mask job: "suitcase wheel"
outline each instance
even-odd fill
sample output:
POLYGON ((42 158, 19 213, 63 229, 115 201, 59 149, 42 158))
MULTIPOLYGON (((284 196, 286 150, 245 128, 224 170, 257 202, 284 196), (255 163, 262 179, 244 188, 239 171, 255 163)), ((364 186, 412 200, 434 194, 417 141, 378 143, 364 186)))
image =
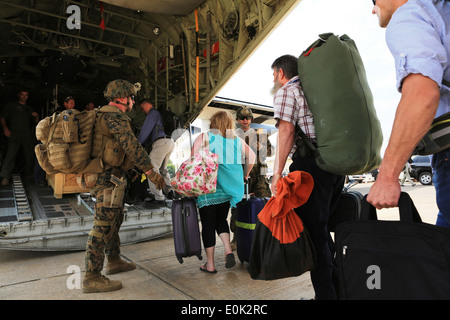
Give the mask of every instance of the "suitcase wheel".
POLYGON ((183 263, 183 259, 181 257, 177 256, 177 259, 181 265, 183 263))
POLYGON ((201 254, 198 254, 197 256, 199 260, 202 260, 203 258, 201 254))

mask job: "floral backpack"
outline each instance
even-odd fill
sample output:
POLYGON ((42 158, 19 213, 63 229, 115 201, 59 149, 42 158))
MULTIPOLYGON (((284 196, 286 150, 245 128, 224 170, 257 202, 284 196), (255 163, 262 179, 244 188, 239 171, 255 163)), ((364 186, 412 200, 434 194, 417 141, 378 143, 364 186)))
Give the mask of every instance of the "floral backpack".
POLYGON ((171 182, 171 185, 174 190, 183 196, 190 197, 195 197, 209 193, 213 193, 216 191, 218 167, 219 155, 212 153, 209 149, 209 145, 207 142, 208 134, 203 134, 203 143, 198 152, 182 163, 171 182))

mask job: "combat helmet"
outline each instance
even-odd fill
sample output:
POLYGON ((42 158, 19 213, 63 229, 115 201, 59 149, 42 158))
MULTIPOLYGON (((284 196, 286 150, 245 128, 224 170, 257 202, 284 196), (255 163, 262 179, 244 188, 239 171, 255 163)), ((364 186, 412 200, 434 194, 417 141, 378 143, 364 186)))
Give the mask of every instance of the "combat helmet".
POLYGON ((237 111, 236 116, 237 120, 240 117, 248 117, 252 119, 253 119, 253 115, 252 110, 246 107, 242 107, 237 111))
POLYGON ((110 101, 111 101, 115 98, 123 98, 127 97, 131 95, 136 95, 138 91, 139 91, 141 87, 140 83, 133 84, 128 81, 120 79, 119 79, 109 82, 104 91, 104 97, 110 101))

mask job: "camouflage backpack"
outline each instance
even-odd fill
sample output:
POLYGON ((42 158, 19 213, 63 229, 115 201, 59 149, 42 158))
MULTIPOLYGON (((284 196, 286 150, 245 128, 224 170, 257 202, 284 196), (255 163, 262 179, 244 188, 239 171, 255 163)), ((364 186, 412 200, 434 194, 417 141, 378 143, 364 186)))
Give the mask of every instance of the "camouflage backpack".
POLYGON ((89 163, 92 146, 92 138, 96 115, 96 110, 87 111, 69 110, 65 110, 60 113, 55 113, 51 116, 45 118, 39 122, 36 128, 36 136, 42 143, 35 146, 35 152, 41 168, 49 174, 62 173, 78 173, 83 171, 89 163))
POLYGON ((65 110, 60 113, 56 113, 51 116, 45 118, 39 122, 36 128, 36 136, 42 143, 35 146, 35 151, 39 164, 44 171, 49 174, 63 173, 66 174, 77 174, 77 181, 81 187, 92 187, 96 180, 96 174, 103 172, 105 168, 104 157, 93 157, 94 133, 95 125, 98 113, 118 112, 116 108, 102 107, 104 108, 89 111, 65 110))
MULTIPOLYGON (((106 106, 100 109, 96 109, 89 111, 65 110, 60 113, 55 113, 51 116, 45 118, 39 122, 36 128, 36 136, 42 143, 35 146, 35 152, 39 163, 43 170, 49 174, 62 173, 99 173, 103 172, 104 168, 102 161, 102 157, 91 157, 93 142, 94 128, 98 112, 106 113, 109 112, 118 112, 117 108, 106 106)), ((140 83, 132 84, 126 80, 119 79, 109 82, 104 91, 104 96, 110 101, 119 97, 127 97, 131 95, 135 95, 140 89, 140 83)))

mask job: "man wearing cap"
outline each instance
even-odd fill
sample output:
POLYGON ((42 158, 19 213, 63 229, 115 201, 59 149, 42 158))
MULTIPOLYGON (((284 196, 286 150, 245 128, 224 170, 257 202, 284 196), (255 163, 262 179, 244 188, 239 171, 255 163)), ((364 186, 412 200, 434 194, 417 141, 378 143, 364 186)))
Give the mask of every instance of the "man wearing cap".
MULTIPOLYGON (((266 176, 267 170, 266 158, 271 156, 272 146, 268 138, 268 135, 262 132, 259 132, 250 127, 253 117, 252 110, 246 107, 241 107, 236 114, 236 120, 240 126, 236 131, 239 137, 245 141, 252 149, 255 153, 256 157, 256 162, 250 172, 248 182, 248 192, 253 194, 257 197, 271 197, 271 190, 266 176)), ((236 231, 236 207, 231 210, 230 228, 233 233, 233 240, 230 242, 234 251, 236 247, 235 229, 236 231)))
POLYGON ((130 120, 124 113, 132 109, 134 102, 134 96, 141 87, 124 80, 114 80, 109 83, 105 89, 104 96, 109 100, 109 104, 99 109, 95 124, 92 155, 94 159, 99 158, 105 170, 99 176, 95 185, 90 191, 92 196, 96 198, 95 213, 93 227, 89 234, 86 248, 85 265, 85 276, 83 280, 82 289, 84 293, 113 291, 122 288, 121 281, 110 280, 101 274, 106 253, 108 261, 106 268, 106 274, 112 274, 132 270, 136 268, 135 264, 121 259, 120 254, 120 247, 119 230, 123 220, 124 195, 127 184, 126 172, 135 166, 144 172, 159 190, 164 184, 164 180, 158 173, 153 171, 153 167, 147 154, 135 136, 130 125, 130 120))
MULTIPOLYGON (((373 0, 374 7, 371 14, 377 14, 380 27, 386 28, 386 42, 395 60, 397 80, 397 89, 401 94, 401 99, 398 105, 390 139, 383 158, 376 181, 369 192, 367 199, 372 205, 379 209, 397 206, 401 191, 398 179, 399 175, 418 143, 429 129, 434 118, 450 112, 450 1, 409 0, 373 0)), ((433 171, 433 181, 436 191, 436 198, 439 211, 436 224, 445 227, 450 227, 450 149, 448 148, 433 155, 432 163, 433 171)))
POLYGON ((266 158, 271 156, 272 146, 266 134, 249 127, 253 120, 253 115, 252 110, 246 107, 241 107, 236 114, 236 119, 240 126, 237 130, 239 137, 245 141, 250 146, 257 156, 257 162, 252 169, 249 176, 249 193, 254 193, 256 197, 271 197, 270 187, 266 177, 267 169, 266 158))

